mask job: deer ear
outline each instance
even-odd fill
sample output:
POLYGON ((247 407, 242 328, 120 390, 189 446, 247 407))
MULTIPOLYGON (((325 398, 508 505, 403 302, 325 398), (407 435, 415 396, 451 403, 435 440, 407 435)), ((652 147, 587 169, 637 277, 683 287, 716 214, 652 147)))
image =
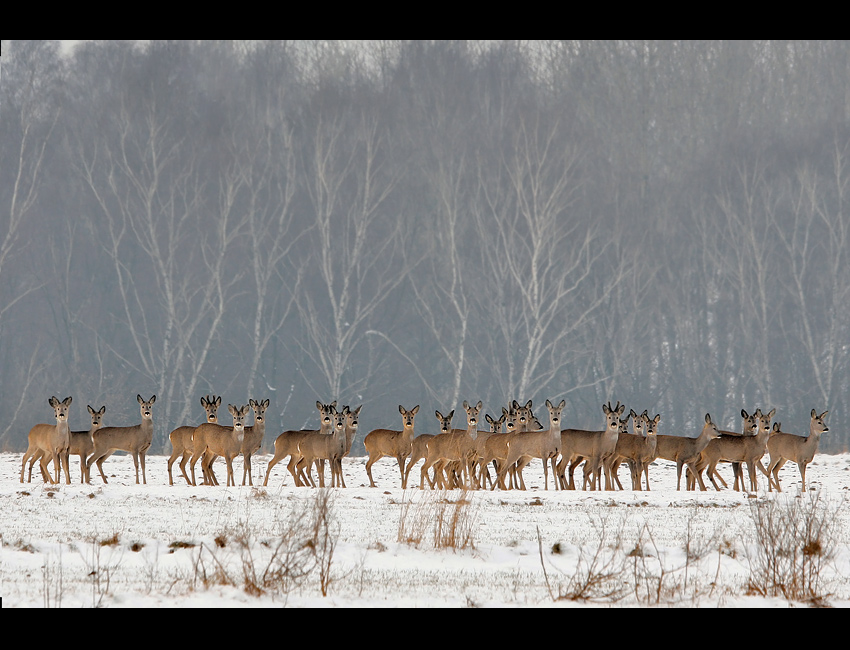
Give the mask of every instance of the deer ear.
POLYGON ((58 399, 54 396, 51 396, 48 400, 48 402, 50 406, 55 408, 55 407, 58 403, 58 399))
POLYGON ((228 410, 231 414, 232 415, 236 416, 238 412, 236 408, 231 404, 228 404, 228 410))
POLYGON ((637 413, 632 409, 630 409, 630 411, 629 416, 635 418, 637 417, 637 413))
POLYGON ((741 412, 741 416, 746 419, 750 417, 747 413, 745 409, 742 409, 741 412))
POLYGON ((827 415, 829 411, 827 411, 829 410, 825 411, 820 415, 820 419, 824 419, 827 415))
POLYGON ((502 407, 502 411, 503 417, 506 417, 508 414, 508 410, 504 407, 502 407))
POLYGON ((813 418, 815 418, 817 415, 816 410, 814 409, 812 409, 810 417, 813 418))
POLYGON ((217 408, 218 407, 221 405, 221 400, 222 402, 221 396, 216 396, 214 402, 217 408))
POLYGON ((106 410, 106 406, 104 404, 99 411, 98 413, 101 415, 103 415, 104 414, 106 410))
POLYGON ((399 410, 400 414, 404 415, 406 411, 405 410, 403 406, 403 405, 400 404, 398 408, 399 408, 399 410))
POLYGON ((412 414, 415 416, 418 411, 419 411, 420 405, 416 405, 411 411, 411 415, 412 414))
POLYGON ((455 410, 453 409, 447 416, 449 420, 453 419, 454 414, 455 410))
POLYGON ((156 400, 156 395, 152 395, 151 399, 149 400, 149 404, 154 404, 156 400))
POLYGON ((321 402, 317 400, 316 402, 316 406, 319 411, 323 410, 324 406, 321 402))
POLYGON ((249 406, 252 408, 254 408, 259 405, 254 399, 250 398, 249 399, 249 406))
POLYGON ((464 409, 468 409, 469 408, 469 404, 468 404, 467 400, 464 400, 462 404, 462 405, 464 409))
POLYGON ((483 404, 483 403, 480 399, 477 403, 476 408, 480 410, 482 408, 483 404))
POLYGON ((142 398, 140 394, 137 394, 137 400, 139 404, 143 404, 144 400, 142 398))
POLYGON ((97 412, 93 409, 91 405, 87 405, 88 412, 92 415, 93 415, 97 412))
POLYGON ((776 410, 774 407, 767 415, 768 419, 772 419, 774 417, 776 410))
POLYGON ((547 398, 545 402, 545 404, 547 407, 548 408, 552 408, 553 406, 553 405, 550 400, 550 399, 547 398))
POLYGON ((711 417, 709 413, 706 413, 705 418, 706 425, 711 423, 711 417))
POLYGON ((270 399, 266 398, 268 399, 263 400, 262 405, 264 408, 268 408, 268 407, 270 404, 270 399))

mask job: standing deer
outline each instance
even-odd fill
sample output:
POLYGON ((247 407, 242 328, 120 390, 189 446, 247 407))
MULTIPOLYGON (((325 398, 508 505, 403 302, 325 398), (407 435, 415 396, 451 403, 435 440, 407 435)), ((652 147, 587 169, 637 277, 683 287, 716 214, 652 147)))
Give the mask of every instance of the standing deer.
MULTIPOLYGON (((404 480, 402 486, 406 490, 409 474, 412 468, 418 461, 426 459, 427 455, 427 442, 435 437, 436 434, 421 434, 413 439, 411 446, 411 451, 405 471, 404 480)), ((448 415, 444 416, 437 409, 434 414, 440 423, 439 426, 440 433, 447 433, 451 431, 451 420, 454 414, 454 409, 448 415)), ((433 490, 435 483, 431 476, 425 475, 429 485, 433 490)))
MULTIPOLYGON (((274 443, 275 452, 268 465, 263 485, 267 487, 271 469, 288 455, 290 459, 287 469, 292 476, 296 486, 306 485, 306 478, 302 481, 296 468, 296 464, 300 458, 298 451, 298 443, 302 437, 312 432, 307 430, 287 430, 278 435, 274 443)), ((317 401, 316 406, 320 414, 320 430, 324 433, 329 435, 332 431, 333 421, 332 413, 336 410, 336 400, 328 405, 317 401)))
POLYGON ((327 460, 331 470, 331 486, 342 487, 341 472, 341 460, 345 452, 346 441, 345 436, 346 416, 345 409, 337 413, 334 407, 331 413, 333 422, 330 435, 323 432, 312 432, 300 439, 296 450, 301 457, 297 464, 307 468, 307 476, 312 486, 316 487, 310 474, 310 469, 315 461, 320 460, 319 487, 325 488, 324 480, 323 461, 327 460))
MULTIPOLYGON (((192 484, 185 468, 193 453, 193 435, 196 425, 185 425, 175 429, 168 435, 172 446, 172 453, 167 462, 169 485, 173 485, 172 467, 177 458, 182 456, 179 466, 182 474, 188 485, 192 484)), ((207 395, 200 398, 200 402, 205 411, 206 423, 217 423, 217 410, 221 403, 221 397, 207 395)), ((202 460, 202 471, 205 465, 202 460)), ((212 482, 216 481, 211 477, 212 482)))
POLYGON ((244 436, 242 449, 243 461, 243 480, 242 485, 245 486, 246 474, 248 479, 249 485, 253 486, 251 466, 251 459, 253 454, 260 449, 264 437, 265 427, 265 413, 270 403, 269 398, 259 402, 249 398, 249 404, 254 413, 254 424, 244 428, 244 436))
POLYGON ((483 405, 480 399, 476 405, 470 405, 465 399, 463 406, 467 414, 467 429, 460 433, 455 431, 439 434, 426 442, 426 459, 421 470, 420 489, 424 488, 424 479, 427 475, 428 470, 438 462, 442 464, 447 473, 445 479, 441 472, 435 472, 435 486, 441 489, 447 489, 450 485, 454 485, 455 481, 448 476, 448 472, 453 471, 451 464, 456 462, 460 464, 461 482, 466 485, 472 485, 471 474, 471 465, 475 451, 475 441, 477 437, 477 426, 479 413, 483 405))
POLYGON ((563 489, 575 490, 574 469, 585 460, 584 481, 583 489, 587 489, 588 481, 591 485, 591 490, 595 490, 601 470, 606 469, 605 482, 607 491, 613 489, 612 473, 610 471, 611 462, 606 462, 614 454, 619 434, 620 418, 626 407, 618 402, 615 407, 611 407, 610 402, 601 406, 606 419, 606 428, 601 431, 594 431, 567 429, 561 431, 561 459, 557 464, 557 475, 563 489), (569 465, 569 481, 565 477, 566 465, 569 465))
POLYGON ((364 440, 364 445, 368 454, 368 459, 366 465, 366 471, 370 481, 370 487, 377 487, 372 476, 371 467, 377 460, 385 456, 395 457, 399 465, 402 487, 405 483, 405 462, 411 453, 414 436, 415 416, 419 410, 419 404, 409 411, 399 404, 399 411, 402 417, 403 428, 401 431, 386 429, 376 429, 367 434, 364 440))
POLYGON ((502 429, 507 418, 507 409, 502 406, 502 416, 496 420, 489 414, 485 414, 485 420, 490 427, 490 431, 479 431, 478 436, 475 442, 475 462, 479 468, 475 471, 478 483, 481 488, 486 489, 488 480, 492 488, 494 484, 494 480, 490 477, 487 463, 485 462, 486 446, 486 441, 493 435, 497 435, 502 433, 502 429))
POLYGON ((191 462, 193 482, 195 477, 194 472, 195 461, 206 452, 210 453, 209 457, 218 456, 224 457, 227 467, 227 486, 236 486, 232 463, 233 459, 242 452, 245 428, 244 421, 249 411, 249 405, 245 405, 239 408, 229 404, 228 409, 233 418, 233 426, 228 428, 212 423, 205 423, 196 428, 194 438, 194 449, 191 462))
POLYGON ((70 434, 68 420, 68 411, 72 401, 71 395, 61 402, 54 395, 48 401, 49 405, 53 408, 56 421, 56 425, 38 424, 32 427, 28 435, 28 447, 22 459, 20 482, 23 483, 26 464, 29 458, 33 457, 40 453, 54 462, 55 480, 50 480, 51 483, 59 483, 60 477, 60 468, 64 467, 66 479, 66 484, 70 484, 69 459, 70 434))
POLYGON ((551 462, 553 477, 553 482, 557 482, 556 461, 561 449, 561 431, 560 427, 561 413, 565 405, 565 399, 555 406, 548 398, 545 403, 550 415, 550 424, 548 429, 537 431, 529 431, 515 434, 508 438, 508 453, 504 464, 500 464, 498 479, 499 485, 504 485, 504 477, 510 466, 517 462, 517 474, 521 491, 526 489, 522 472, 529 459, 540 458, 543 462, 545 489, 548 490, 548 466, 551 462))
MULTIPOLYGON (((828 411, 822 412, 819 416, 814 408, 810 415, 810 428, 808 437, 779 432, 771 435, 768 441, 768 451, 770 455, 770 463, 768 467, 768 474, 772 476, 778 491, 782 492, 778 476, 780 468, 789 460, 796 463, 800 473, 802 484, 802 491, 806 492, 806 467, 812 460, 817 451, 821 434, 829 431, 825 421, 828 411)), ((769 481, 769 491, 772 491, 773 484, 769 481)))
POLYGON ((705 418, 705 423, 699 435, 695 439, 683 436, 663 435, 657 435, 656 449, 657 457, 676 462, 677 466, 677 491, 680 490, 681 475, 683 467, 687 466, 696 477, 702 491, 706 490, 701 474, 696 471, 696 463, 699 459, 701 453, 712 439, 716 438, 720 435, 715 423, 711 419, 710 414, 706 413, 705 418))
MULTIPOLYGON (((715 468, 721 460, 732 461, 743 453, 742 441, 746 438, 751 438, 757 434, 757 426, 756 413, 748 414, 746 410, 742 408, 741 412, 742 422, 742 433, 720 430, 718 438, 711 440, 701 453, 699 459, 694 466, 697 473, 701 474, 708 467, 708 477, 718 492, 720 488, 716 483, 715 478, 719 479, 725 487, 729 487, 715 468)), ((689 471, 686 478, 688 490, 694 490, 697 477, 689 471)), ((736 475, 736 490, 738 481, 736 475)), ((766 445, 766 436, 764 441, 766 445)))
MULTIPOLYGON (((354 441, 359 423, 359 415, 362 405, 353 410, 347 405, 342 408, 345 415, 345 452, 343 457, 348 456, 354 441)), ((343 487, 346 487, 342 470, 342 459, 340 459, 339 475, 343 487)))
POLYGON ((136 484, 139 484, 139 462, 141 461, 143 483, 146 484, 145 463, 145 455, 151 444, 153 435, 152 407, 156 400, 155 394, 148 401, 144 401, 141 396, 137 394, 137 400, 140 405, 141 423, 133 426, 101 428, 92 435, 94 449, 86 464, 87 482, 90 482, 90 467, 96 462, 104 483, 108 483, 102 469, 102 462, 115 451, 122 451, 129 452, 133 457, 136 475, 136 484))
MULTIPOLYGON (((96 411, 89 404, 88 409, 91 419, 91 425, 89 431, 70 431, 69 455, 76 455, 80 457, 81 471, 81 483, 86 483, 86 468, 85 461, 87 457, 93 450, 92 433, 101 427, 103 416, 105 412, 105 404, 100 410, 96 411)), ((35 462, 40 460, 40 468, 42 476, 45 482, 49 482, 47 467, 48 460, 43 451, 39 450, 29 461, 28 482, 31 482, 32 469, 35 462)))

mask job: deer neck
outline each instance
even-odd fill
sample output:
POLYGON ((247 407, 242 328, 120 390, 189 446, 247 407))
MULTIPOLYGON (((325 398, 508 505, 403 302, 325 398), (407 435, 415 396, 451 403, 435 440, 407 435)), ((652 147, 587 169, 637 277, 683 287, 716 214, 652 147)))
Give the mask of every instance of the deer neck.
POLYGON ((70 432, 68 418, 66 417, 63 419, 57 419, 57 424, 55 425, 55 429, 58 436, 64 440, 70 440, 70 432))

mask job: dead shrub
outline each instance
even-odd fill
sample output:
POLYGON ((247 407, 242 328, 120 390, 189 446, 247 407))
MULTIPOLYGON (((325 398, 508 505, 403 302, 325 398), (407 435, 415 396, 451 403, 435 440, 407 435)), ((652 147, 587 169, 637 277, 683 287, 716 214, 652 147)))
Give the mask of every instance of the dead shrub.
POLYGON ((827 597, 830 581, 825 571, 834 559, 838 538, 838 513, 844 503, 843 498, 836 506, 823 498, 821 491, 803 493, 795 497, 778 496, 774 499, 760 499, 749 502, 755 541, 745 554, 751 568, 747 588, 747 593, 770 597, 782 597, 790 600, 822 605, 827 597))

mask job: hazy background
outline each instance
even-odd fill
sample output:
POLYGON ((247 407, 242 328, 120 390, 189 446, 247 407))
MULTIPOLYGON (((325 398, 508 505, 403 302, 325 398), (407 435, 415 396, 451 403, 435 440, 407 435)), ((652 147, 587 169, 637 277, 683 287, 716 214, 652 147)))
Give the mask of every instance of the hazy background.
POLYGON ((850 43, 838 41, 247 41, 85 41, 66 49, 57 41, 2 41, 0 101, 0 448, 22 451, 32 424, 53 421, 47 398, 73 396, 71 428, 88 429, 86 405, 107 406, 106 425, 137 423, 136 394, 156 395, 154 452, 171 451, 166 436, 176 425, 202 421, 201 394, 221 394, 225 404, 270 398, 267 446, 282 429, 318 426, 316 400, 363 406, 360 428, 400 427, 399 405, 422 404, 416 431, 435 431, 434 413, 480 398, 494 416, 509 399, 534 400, 542 417, 544 399, 566 399, 565 423, 582 428, 602 426, 601 403, 609 400, 662 415, 660 432, 695 434, 707 411, 724 427, 740 429, 740 409, 775 408, 784 430, 807 432, 810 409, 831 411, 822 450, 847 450, 850 247, 845 193, 850 192, 850 43))

